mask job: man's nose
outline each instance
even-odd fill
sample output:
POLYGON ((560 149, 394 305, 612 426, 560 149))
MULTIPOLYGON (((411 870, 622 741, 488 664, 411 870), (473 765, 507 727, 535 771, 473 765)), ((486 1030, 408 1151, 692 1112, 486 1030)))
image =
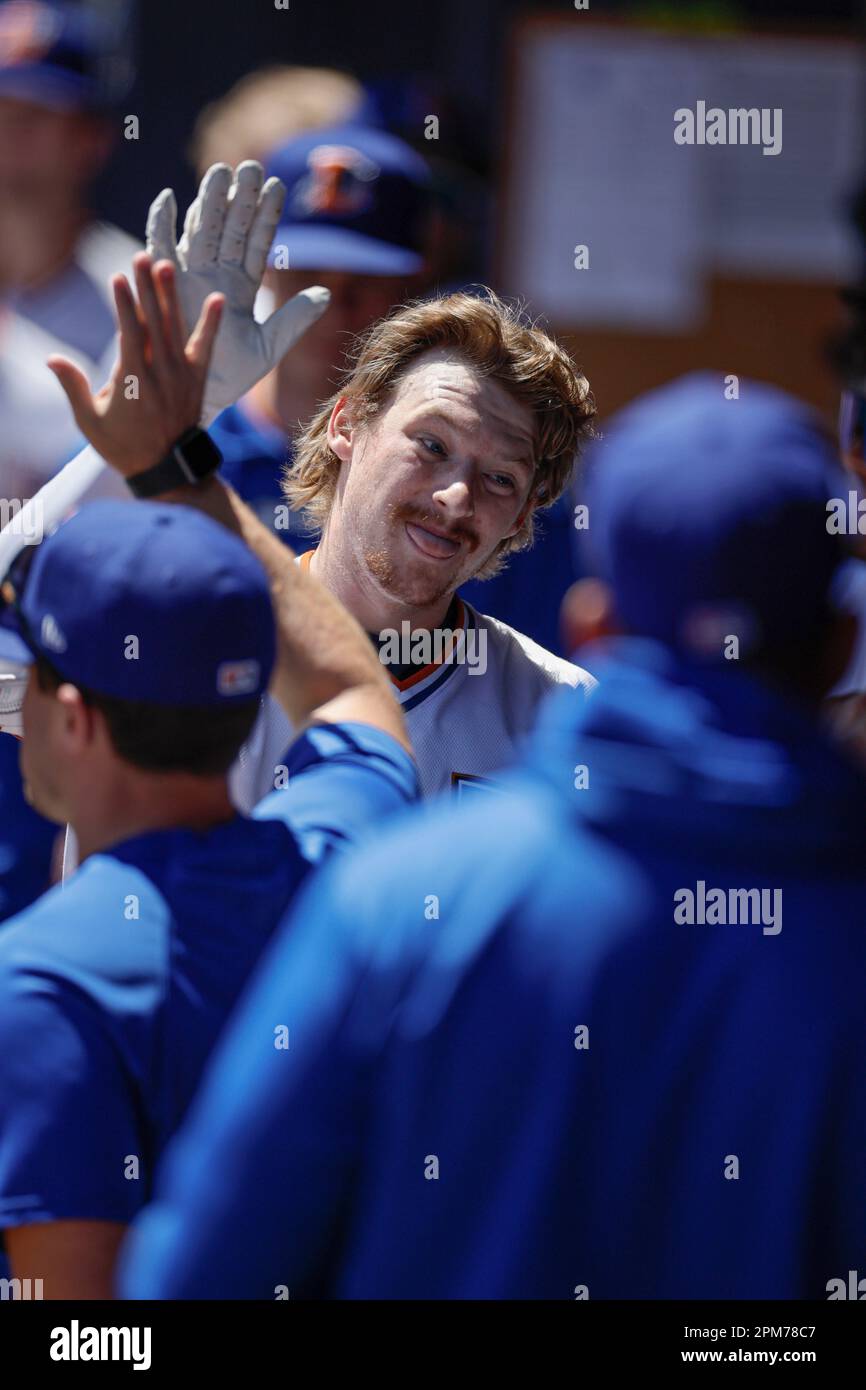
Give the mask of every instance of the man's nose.
POLYGON ((472 516, 475 510, 473 489, 470 480, 465 477, 459 477, 436 489, 433 494, 434 503, 454 517, 465 517, 472 516))

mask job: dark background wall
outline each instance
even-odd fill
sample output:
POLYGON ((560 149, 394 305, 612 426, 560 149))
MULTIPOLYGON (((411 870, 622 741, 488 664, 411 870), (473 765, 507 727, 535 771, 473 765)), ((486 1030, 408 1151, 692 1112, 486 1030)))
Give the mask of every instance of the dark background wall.
MULTIPOLYGON (((572 0, 435 0, 290 0, 289 10, 276 10, 272 0, 140 0, 137 24, 137 76, 123 109, 140 117, 140 140, 120 142, 110 169, 97 190, 99 205, 118 223, 139 234, 149 201, 159 186, 172 185, 184 204, 195 183, 185 151, 195 118, 204 103, 224 93, 241 75, 265 63, 284 62, 342 67, 374 82, 407 136, 415 120, 420 137, 424 113, 440 115, 440 150, 483 174, 497 170, 504 130, 504 47, 514 16, 538 12, 575 13, 572 0), (439 103, 420 112, 411 108, 423 97, 439 103)), ((851 29, 864 6, 851 0, 751 0, 747 3, 618 4, 609 0, 589 0, 593 19, 616 13, 663 13, 679 21, 690 15, 738 16, 760 22, 851 29)), ((107 8, 122 0, 105 0, 107 8)))
MULTIPOLYGON (((501 239, 495 194, 506 159, 507 56, 519 17, 546 13, 581 21, 571 0, 373 0, 290 0, 289 10, 277 10, 272 0, 139 0, 137 23, 135 81, 120 109, 139 118, 140 139, 119 141, 110 167, 96 191, 96 209, 141 237, 148 205, 160 187, 173 186, 185 208, 196 184, 187 149, 196 117, 206 103, 224 94, 242 75, 271 62, 331 66, 349 70, 372 87, 386 123, 425 152, 461 170, 459 201, 467 228, 466 247, 449 283, 496 282, 495 249, 501 239), (424 140, 424 117, 438 115, 441 135, 435 146, 424 140)), ((699 329, 689 334, 638 334, 552 322, 592 377, 602 414, 608 414, 636 394, 695 366, 776 381, 833 415, 839 386, 827 360, 826 343, 841 321, 837 285, 779 281, 765 286, 714 279, 709 288, 709 308, 699 329)), ((865 34, 866 0, 747 0, 736 5, 719 0, 618 4, 611 0, 590 0, 589 19, 631 16, 675 24, 777 28, 782 32, 865 34)), ((128 0, 87 0, 112 10, 128 0)))

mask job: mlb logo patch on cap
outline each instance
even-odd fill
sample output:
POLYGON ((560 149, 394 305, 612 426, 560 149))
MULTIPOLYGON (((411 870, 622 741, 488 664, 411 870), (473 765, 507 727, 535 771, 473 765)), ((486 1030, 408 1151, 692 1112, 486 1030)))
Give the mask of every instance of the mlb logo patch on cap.
POLYGON ((351 123, 302 132, 267 155, 267 173, 283 181, 288 193, 269 262, 279 268, 329 270, 361 275, 413 275, 424 269, 430 201, 430 171, 425 161, 412 147, 384 130, 351 123))
POLYGON ((246 660, 222 662, 217 669, 217 692, 226 697, 257 693, 261 676, 261 665, 255 658, 246 660))
POLYGON ((372 192, 370 186, 380 175, 379 166, 360 151, 346 145, 323 144, 312 150, 307 159, 309 174, 300 180, 295 190, 292 205, 297 215, 312 214, 329 214, 337 217, 356 215, 372 207, 372 192))

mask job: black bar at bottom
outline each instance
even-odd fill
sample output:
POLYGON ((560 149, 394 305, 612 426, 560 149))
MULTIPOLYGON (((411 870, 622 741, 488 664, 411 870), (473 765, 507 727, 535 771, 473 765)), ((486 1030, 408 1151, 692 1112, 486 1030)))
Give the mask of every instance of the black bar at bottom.
POLYGON ((6 1369, 47 1371, 50 1377, 98 1376, 102 1369, 163 1377, 168 1371, 242 1376, 251 1388, 267 1370, 329 1369, 345 1359, 357 1375, 365 1369, 387 1379, 422 1373, 426 1381, 439 1369, 451 1377, 478 1356, 489 1378, 501 1360, 505 1371, 519 1374, 514 1359, 524 1353, 552 1374, 554 1357, 564 1357, 565 1367, 650 1372, 709 1365, 802 1365, 826 1374, 860 1363, 866 1330, 864 1311, 843 1302, 698 1302, 450 1303, 315 1303, 289 1300, 280 1302, 90 1303, 0 1301, 0 1364, 6 1369))

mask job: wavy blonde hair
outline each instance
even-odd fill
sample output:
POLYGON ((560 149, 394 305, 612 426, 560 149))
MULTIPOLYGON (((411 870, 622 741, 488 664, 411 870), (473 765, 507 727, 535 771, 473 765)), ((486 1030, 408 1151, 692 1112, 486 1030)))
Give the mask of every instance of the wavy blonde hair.
POLYGON ((344 396, 351 405, 354 420, 365 424, 382 409, 408 369, 421 354, 436 349, 452 351, 483 375, 501 384, 515 400, 529 407, 535 419, 535 471, 530 494, 534 502, 517 534, 502 541, 475 577, 490 578, 501 569, 507 556, 533 544, 536 511, 553 503, 563 492, 583 443, 594 434, 595 403, 587 380, 563 347, 536 325, 525 320, 520 310, 486 289, 483 298, 464 292, 408 303, 372 325, 358 341, 342 386, 322 405, 297 440, 292 462, 286 466, 281 484, 292 509, 305 509, 311 530, 322 531, 334 500, 340 463, 327 441, 328 423, 336 402, 344 396))

